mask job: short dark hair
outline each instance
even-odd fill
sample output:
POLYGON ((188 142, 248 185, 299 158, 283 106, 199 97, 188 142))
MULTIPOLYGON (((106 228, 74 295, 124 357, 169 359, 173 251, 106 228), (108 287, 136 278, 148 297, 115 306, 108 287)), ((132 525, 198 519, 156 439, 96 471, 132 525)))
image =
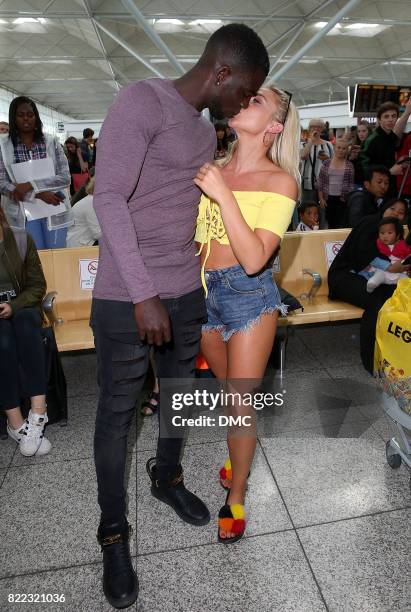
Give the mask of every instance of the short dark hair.
POLYGON ((318 211, 319 207, 319 204, 316 202, 312 201, 308 201, 303 203, 302 203, 299 205, 297 210, 298 210, 299 217, 301 218, 301 215, 305 213, 308 209, 312 207, 316 207, 318 211))
POLYGON ((9 134, 13 145, 17 145, 18 138, 19 134, 16 123, 16 117, 18 108, 23 104, 27 104, 31 106, 36 120, 36 125, 34 133, 34 141, 39 142, 44 139, 43 130, 43 126, 38 110, 34 101, 25 96, 21 96, 14 98, 10 104, 9 111, 9 134))
POLYGON ((390 173, 388 168, 382 165, 369 165, 371 166, 367 166, 364 172, 364 181, 371 182, 372 178, 375 173, 381 174, 389 178, 390 180, 390 173))
POLYGON ((404 200, 400 198, 394 198, 396 197, 392 198, 391 198, 385 202, 379 207, 379 211, 382 214, 389 208, 395 204, 396 203, 402 203, 407 213, 408 207, 408 203, 404 200))
POLYGON ((380 119, 382 115, 383 114, 388 111, 396 111, 397 115, 399 115, 399 107, 396 103, 389 101, 387 101, 379 106, 377 110, 377 118, 380 119))
POLYGON ((396 233, 398 237, 403 238, 403 227, 399 220, 395 217, 386 217, 382 219, 381 220, 378 225, 378 231, 380 231, 380 228, 384 226, 385 225, 394 225, 396 233))
POLYGON ((94 134, 94 130, 93 130, 90 128, 85 128, 83 131, 83 138, 86 139, 92 137, 94 134))
POLYGON ((261 39, 256 32, 244 24, 233 23, 223 26, 211 35, 207 43, 203 54, 202 59, 212 55, 221 48, 223 48, 227 57, 227 60, 231 60, 235 65, 240 66, 249 71, 262 70, 265 76, 268 74, 270 66, 268 53, 261 39))

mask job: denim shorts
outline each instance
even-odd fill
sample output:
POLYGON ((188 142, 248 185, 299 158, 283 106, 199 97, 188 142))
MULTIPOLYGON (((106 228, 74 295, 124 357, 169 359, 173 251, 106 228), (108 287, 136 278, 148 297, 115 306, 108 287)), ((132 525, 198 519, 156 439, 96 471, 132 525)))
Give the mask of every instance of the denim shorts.
POLYGON ((208 319, 208 323, 202 326, 203 331, 209 331, 216 330, 220 332, 224 341, 228 341, 235 332, 246 332, 260 321, 261 315, 278 311, 283 315, 287 315, 287 306, 281 302, 278 289, 272 277, 272 269, 267 269, 258 275, 248 276, 240 265, 223 269, 206 271, 205 276, 208 292, 208 296, 206 300, 208 319))

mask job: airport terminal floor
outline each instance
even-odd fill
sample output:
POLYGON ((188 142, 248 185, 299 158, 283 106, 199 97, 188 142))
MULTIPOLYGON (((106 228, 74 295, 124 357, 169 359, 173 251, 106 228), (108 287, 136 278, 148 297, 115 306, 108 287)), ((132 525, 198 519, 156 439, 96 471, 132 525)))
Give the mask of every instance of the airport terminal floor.
MULTIPOLYGON (((225 436, 212 430, 192 432, 187 442, 183 463, 187 484, 208 504, 212 520, 204 528, 184 524, 171 509, 151 497, 145 463, 156 448, 157 418, 138 418, 130 436, 127 466, 129 521, 137 525, 132 544, 133 563, 137 565, 140 584, 139 601, 131 608, 143 612, 285 612, 350 611, 367 612, 407 612, 410 604, 410 502, 409 473, 403 465, 395 471, 386 464, 385 443, 391 435, 374 381, 362 368, 359 357, 359 323, 345 322, 297 329, 289 339, 285 377, 286 403, 272 413, 274 435, 259 438, 245 505, 250 517, 245 539, 229 547, 217 543, 216 515, 225 495, 218 483, 218 468, 226 456, 225 436)), ((98 514, 92 444, 97 396, 95 355, 92 351, 63 355, 69 395, 69 420, 66 429, 56 424, 46 428, 54 449, 44 458, 23 458, 12 440, 0 441, 1 522, 5 532, 14 536, 1 539, 0 609, 65 610, 87 612, 107 612, 112 609, 105 599, 101 587, 102 558, 95 537, 98 514), (66 597, 63 604, 7 604, 9 593, 57 593, 66 597)))

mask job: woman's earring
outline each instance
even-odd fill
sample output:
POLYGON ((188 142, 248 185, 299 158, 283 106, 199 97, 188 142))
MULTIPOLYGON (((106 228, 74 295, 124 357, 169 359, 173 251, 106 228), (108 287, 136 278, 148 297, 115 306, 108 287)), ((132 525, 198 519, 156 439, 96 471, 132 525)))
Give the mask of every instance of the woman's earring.
POLYGON ((272 145, 274 141, 274 136, 268 132, 265 132, 263 139, 263 142, 264 146, 268 147, 272 145))

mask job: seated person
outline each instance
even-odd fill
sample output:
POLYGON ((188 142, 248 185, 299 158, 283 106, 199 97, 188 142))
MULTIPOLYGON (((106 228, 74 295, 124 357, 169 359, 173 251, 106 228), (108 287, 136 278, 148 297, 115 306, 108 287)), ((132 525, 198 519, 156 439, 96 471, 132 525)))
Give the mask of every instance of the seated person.
POLYGON ((87 186, 92 177, 94 177, 95 172, 95 168, 94 167, 90 169, 89 174, 89 180, 78 189, 71 198, 70 202, 72 207, 78 202, 82 199, 86 197, 87 194, 86 191, 87 186))
POLYGON ((319 230, 319 205, 314 202, 307 202, 303 203, 298 207, 299 221, 295 231, 314 231, 319 230))
POLYGON ((0 408, 6 412, 8 424, 7 429, 9 436, 19 443, 20 452, 25 456, 44 455, 50 451, 52 444, 43 436, 45 424, 48 420, 46 410, 46 390, 47 386, 45 358, 45 352, 41 330, 43 321, 42 302, 46 289, 46 283, 36 247, 32 238, 23 230, 12 231, 8 225, 4 212, 0 207, 0 349, 2 358, 0 360, 0 408), (27 420, 23 419, 20 407, 21 397, 31 397, 31 408, 27 420), (23 375, 19 377, 20 369, 23 375))
MULTIPOLYGON (((367 292, 367 280, 358 273, 363 270, 376 258, 380 256, 376 244, 379 223, 382 218, 391 217, 397 218, 401 224, 405 222, 407 208, 406 203, 401 200, 393 199, 383 205, 377 213, 363 218, 355 228, 351 231, 331 265, 328 274, 329 298, 333 300, 340 300, 364 309, 360 327, 360 339, 361 359, 366 370, 372 374, 376 323, 379 310, 385 302, 393 293, 395 286, 383 283, 371 294, 367 292)), ((400 263, 391 264, 390 272, 408 272, 411 268, 400 263)))
POLYGON ((68 229, 67 238, 67 247, 71 248, 75 247, 92 246, 101 238, 101 231, 93 206, 93 197, 95 181, 95 177, 92 177, 86 187, 86 197, 82 199, 73 207, 74 219, 74 225, 68 229))
POLYGON ((359 273, 368 280, 367 285, 367 292, 371 293, 375 289, 383 283, 388 284, 396 284, 400 278, 407 277, 406 272, 394 272, 390 271, 392 265, 405 259, 411 254, 411 247, 407 245, 403 238, 403 228, 397 218, 391 217, 386 217, 381 220, 379 224, 379 236, 375 243, 381 256, 374 259, 366 269, 359 273))
POLYGON ((347 197, 347 227, 355 227, 361 219, 368 215, 372 215, 376 213, 383 202, 389 187, 390 174, 388 169, 383 166, 368 166, 364 173, 364 184, 363 188, 352 191, 347 197))

